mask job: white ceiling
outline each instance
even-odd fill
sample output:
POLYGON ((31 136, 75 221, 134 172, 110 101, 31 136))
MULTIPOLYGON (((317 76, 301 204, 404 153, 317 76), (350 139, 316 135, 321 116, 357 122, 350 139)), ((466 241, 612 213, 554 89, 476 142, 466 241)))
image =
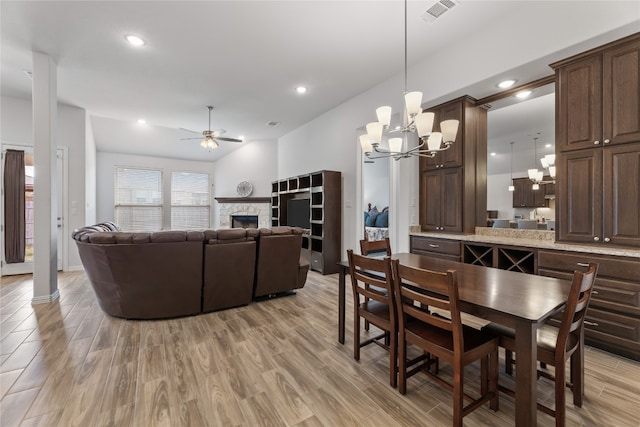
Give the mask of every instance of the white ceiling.
MULTIPOLYGON (((224 143, 210 154, 201 148, 198 140, 180 141, 194 135, 177 129, 205 130, 208 123, 206 105, 213 105, 212 129, 225 128, 229 137, 244 135, 247 141, 276 139, 336 106, 403 71, 403 7, 401 1, 127 1, 4 1, 0 2, 1 23, 1 91, 4 96, 31 98, 31 83, 23 71, 31 69, 32 51, 44 52, 53 57, 58 67, 58 96, 61 102, 85 108, 89 112, 98 150, 197 160, 216 160, 242 144, 224 143), (147 41, 147 46, 133 48, 124 41, 124 34, 137 34, 147 41), (310 89, 306 95, 297 95, 294 88, 303 84, 310 89), (146 127, 135 124, 139 117, 147 120, 146 127), (274 127, 265 126, 268 121, 280 122, 274 127)), ((416 63, 450 43, 460 43, 481 31, 489 31, 493 23, 518 15, 522 1, 465 1, 430 25, 419 17, 432 2, 410 0, 408 29, 410 63, 416 63)), ((524 82, 538 77, 549 63, 523 67, 519 79, 524 82)), ((477 98, 489 95, 496 87, 483 82, 478 87, 463 89, 477 98)), ((555 2, 536 2, 552 14, 555 2)))

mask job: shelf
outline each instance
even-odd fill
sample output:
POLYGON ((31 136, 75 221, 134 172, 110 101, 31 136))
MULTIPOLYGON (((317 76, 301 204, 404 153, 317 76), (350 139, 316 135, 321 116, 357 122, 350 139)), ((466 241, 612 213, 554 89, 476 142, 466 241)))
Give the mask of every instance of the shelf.
POLYGON ((498 268, 506 270, 534 274, 535 272, 535 257, 533 251, 521 250, 498 247, 498 268))
POLYGON ((464 244, 464 262, 468 264, 484 266, 485 267, 493 267, 493 246, 484 246, 464 244))

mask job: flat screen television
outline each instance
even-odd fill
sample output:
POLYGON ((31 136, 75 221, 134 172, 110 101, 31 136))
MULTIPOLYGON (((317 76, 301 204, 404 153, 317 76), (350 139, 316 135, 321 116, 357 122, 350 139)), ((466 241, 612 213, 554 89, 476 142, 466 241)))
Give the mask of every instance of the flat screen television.
POLYGON ((287 202, 287 226, 298 227, 309 229, 310 227, 310 199, 292 199, 287 202))

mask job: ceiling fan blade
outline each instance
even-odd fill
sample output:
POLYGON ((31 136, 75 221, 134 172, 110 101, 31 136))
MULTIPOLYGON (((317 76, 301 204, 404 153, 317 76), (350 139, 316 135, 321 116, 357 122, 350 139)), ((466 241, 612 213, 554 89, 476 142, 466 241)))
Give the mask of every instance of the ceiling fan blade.
POLYGON ((229 142, 240 143, 244 141, 242 140, 233 138, 221 137, 216 137, 217 140, 229 142))
POLYGON ((180 130, 193 133, 197 134, 201 134, 201 132, 197 132, 189 129, 183 128, 179 128, 179 130, 180 130))
POLYGON ((202 137, 196 137, 192 138, 182 138, 179 140, 201 140, 204 138, 202 137))
POLYGON ((214 131, 212 136, 217 137, 222 135, 226 133, 226 130, 224 129, 218 129, 214 131))

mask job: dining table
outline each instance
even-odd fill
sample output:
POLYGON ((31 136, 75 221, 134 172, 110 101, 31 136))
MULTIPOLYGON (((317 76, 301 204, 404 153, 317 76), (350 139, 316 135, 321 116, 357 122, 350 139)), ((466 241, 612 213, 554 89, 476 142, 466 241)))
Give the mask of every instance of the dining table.
MULTIPOLYGON (((402 265, 437 271, 456 270, 461 311, 492 322, 515 329, 515 352, 517 356, 515 390, 515 425, 519 427, 531 427, 537 425, 537 329, 552 316, 563 309, 569 294, 570 282, 566 280, 470 264, 413 253, 397 253, 390 256, 402 265)), ((339 269, 338 340, 342 345, 345 341, 345 298, 346 276, 349 272, 349 261, 342 261, 338 263, 339 269)))

